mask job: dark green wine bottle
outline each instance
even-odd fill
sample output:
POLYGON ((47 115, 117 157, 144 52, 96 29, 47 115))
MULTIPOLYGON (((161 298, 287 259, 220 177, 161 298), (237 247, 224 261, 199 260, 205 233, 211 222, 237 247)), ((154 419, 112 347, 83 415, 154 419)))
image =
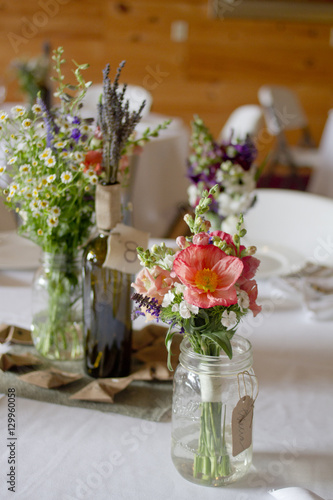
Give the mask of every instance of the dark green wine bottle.
POLYGON ((129 375, 131 363, 132 322, 131 317, 132 304, 131 297, 131 283, 133 279, 132 275, 103 266, 108 254, 108 238, 116 224, 121 221, 120 202, 120 186, 116 184, 111 186, 98 186, 96 196, 96 220, 99 233, 94 239, 90 241, 85 249, 83 259, 83 310, 85 361, 85 370, 91 376, 96 378, 115 377, 123 377, 129 375))

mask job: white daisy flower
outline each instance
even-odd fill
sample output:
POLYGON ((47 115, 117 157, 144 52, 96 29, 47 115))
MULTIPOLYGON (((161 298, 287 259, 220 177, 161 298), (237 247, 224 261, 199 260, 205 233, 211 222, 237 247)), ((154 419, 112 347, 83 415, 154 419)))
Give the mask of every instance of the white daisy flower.
POLYGON ((94 176, 91 176, 89 180, 90 183, 94 185, 96 185, 98 182, 98 178, 95 174, 94 176))
POLYGON ((32 192, 32 194, 34 198, 38 198, 39 194, 39 193, 38 189, 34 189, 32 192))
POLYGON ((20 170, 20 172, 24 173, 28 173, 31 169, 29 165, 27 164, 25 164, 21 166, 19 170, 20 170))
POLYGON ((47 167, 51 167, 55 165, 56 163, 56 161, 54 157, 52 156, 49 157, 45 159, 45 164, 47 167))
POLYGON ((32 160, 32 166, 35 167, 39 164, 38 163, 35 159, 33 162, 32 160))
POLYGON ((77 160, 79 162, 83 162, 85 157, 84 158, 84 154, 81 152, 75 152, 74 155, 75 160, 77 160))
POLYGON ((52 152, 51 148, 46 148, 39 156, 39 157, 41 160, 45 160, 51 156, 52 154, 52 152))
POLYGON ((54 174, 52 174, 47 177, 47 182, 50 183, 54 182, 56 178, 56 175, 54 174))
POLYGON ((221 322, 224 327, 228 329, 228 328, 232 328, 236 325, 237 321, 237 316, 235 312, 233 311, 224 310, 223 314, 222 312, 221 322))
POLYGON ((57 227, 59 222, 59 219, 56 217, 49 216, 47 220, 47 223, 49 227, 54 228, 52 227, 57 227))
POLYGON ((0 175, 2 175, 6 170, 6 166, 0 166, 0 175))
POLYGON ((25 119, 24 121, 23 119, 22 125, 24 129, 29 129, 31 127, 32 123, 33 122, 29 119, 25 119))
POLYGON ((26 112, 26 108, 23 106, 17 105, 12 108, 11 109, 11 113, 15 119, 16 118, 23 116, 26 112))
POLYGON ((43 234, 43 231, 40 227, 37 231, 37 235, 40 236, 44 235, 43 234))
POLYGON ((54 216, 59 217, 59 216, 61 212, 60 208, 57 206, 55 206, 51 208, 51 214, 54 216))
POLYGON ((66 142, 62 141, 59 141, 53 145, 58 149, 61 149, 65 147, 66 146, 66 142))
POLYGON ((10 163, 10 165, 15 163, 17 159, 17 157, 15 156, 11 158, 10 158, 8 162, 9 165, 10 163))
POLYGON ((29 206, 31 209, 31 210, 35 211, 39 209, 39 202, 36 200, 34 200, 30 202, 29 206))
POLYGON ((0 122, 6 122, 8 119, 8 114, 6 112, 2 111, 0 113, 0 122))
POLYGON ((32 106, 32 110, 34 114, 38 115, 38 114, 42 113, 42 107, 38 104, 36 104, 32 106))
POLYGON ((33 216, 36 220, 37 219, 41 217, 41 212, 37 210, 33 212, 33 216))
POLYGON ((16 183, 12 183, 10 186, 10 190, 16 192, 19 188, 19 187, 16 183))
POLYGON ((39 208, 40 208, 44 209, 48 207, 49 205, 48 201, 44 200, 41 200, 39 203, 39 208))
POLYGON ((61 174, 61 180, 64 184, 68 184, 72 180, 73 176, 71 172, 70 171, 66 171, 61 174))

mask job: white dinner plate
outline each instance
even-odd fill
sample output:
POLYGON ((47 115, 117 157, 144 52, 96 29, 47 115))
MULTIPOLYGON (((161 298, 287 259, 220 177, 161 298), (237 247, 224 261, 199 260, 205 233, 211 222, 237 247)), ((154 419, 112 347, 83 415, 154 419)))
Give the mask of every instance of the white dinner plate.
POLYGON ((275 276, 279 276, 287 274, 291 272, 295 272, 303 266, 306 259, 302 254, 290 248, 281 245, 260 243, 256 245, 258 250, 255 255, 261 262, 256 275, 257 278, 267 278, 275 276))
POLYGON ((0 270, 30 270, 38 268, 41 253, 40 247, 25 238, 21 237, 15 232, 0 232, 0 270))

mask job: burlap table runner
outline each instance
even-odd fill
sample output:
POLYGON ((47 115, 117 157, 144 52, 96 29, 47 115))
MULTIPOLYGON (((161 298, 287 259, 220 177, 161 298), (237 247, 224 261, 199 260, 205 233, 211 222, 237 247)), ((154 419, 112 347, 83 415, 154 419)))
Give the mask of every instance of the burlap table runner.
MULTIPOLYGON (((131 373, 138 373, 137 377, 145 380, 131 380, 129 384, 122 379, 117 379, 126 387, 109 398, 110 402, 105 403, 103 398, 91 401, 72 398, 77 394, 84 394, 89 385, 96 381, 84 372, 82 361, 50 361, 40 356, 32 345, 10 344, 9 354, 19 355, 26 354, 38 357, 41 363, 33 366, 12 366, 6 371, 0 371, 0 392, 7 394, 9 388, 15 388, 17 396, 50 403, 79 407, 101 411, 121 414, 153 421, 165 421, 170 419, 172 399, 172 373, 167 372, 166 365, 167 355, 164 340, 166 329, 155 325, 149 325, 142 330, 133 332, 133 352, 131 373), (49 388, 39 387, 21 379, 29 378, 39 371, 56 370, 77 374, 82 377, 65 385, 49 388), (160 377, 164 380, 156 380, 160 377)), ((173 350, 173 366, 177 366, 180 338, 177 338, 173 350)), ((106 387, 106 400, 108 395, 109 388, 103 382, 111 379, 97 379, 101 384, 102 392, 106 387)), ((8 363, 7 358, 2 369, 7 369, 8 363)))

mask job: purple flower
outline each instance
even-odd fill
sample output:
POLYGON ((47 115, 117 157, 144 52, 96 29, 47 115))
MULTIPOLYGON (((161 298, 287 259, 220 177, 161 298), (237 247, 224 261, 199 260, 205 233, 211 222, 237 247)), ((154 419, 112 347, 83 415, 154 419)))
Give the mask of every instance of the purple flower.
POLYGON ((71 137, 77 142, 81 136, 81 132, 78 128, 74 128, 71 133, 71 137))

